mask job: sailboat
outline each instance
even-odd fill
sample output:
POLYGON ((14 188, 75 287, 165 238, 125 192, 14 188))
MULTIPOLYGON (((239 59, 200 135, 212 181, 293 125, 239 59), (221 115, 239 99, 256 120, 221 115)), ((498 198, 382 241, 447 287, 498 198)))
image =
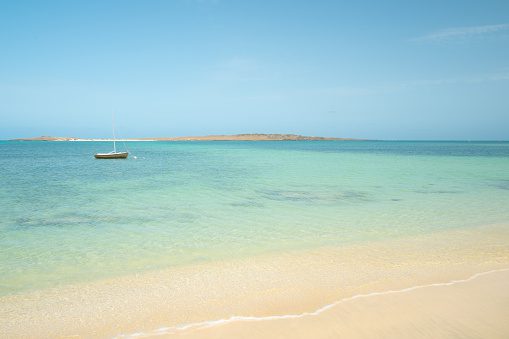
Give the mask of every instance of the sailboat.
POLYGON ((113 140, 113 151, 112 151, 108 153, 96 153, 95 156, 96 159, 126 159, 128 156, 128 152, 117 152, 116 147, 115 129, 114 124, 114 115, 112 115, 112 120, 113 140))

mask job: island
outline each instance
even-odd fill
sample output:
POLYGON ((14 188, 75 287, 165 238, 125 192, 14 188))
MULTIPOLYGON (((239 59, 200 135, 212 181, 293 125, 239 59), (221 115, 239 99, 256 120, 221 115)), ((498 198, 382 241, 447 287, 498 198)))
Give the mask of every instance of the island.
MULTIPOLYGON (((118 141, 302 141, 325 140, 361 140, 363 139, 328 137, 305 136, 294 134, 261 134, 258 133, 254 134, 217 135, 199 136, 162 137, 148 138, 133 138, 115 139, 118 141)), ((19 141, 112 141, 112 139, 106 138, 88 138, 66 137, 44 136, 38 137, 13 139, 19 141)))

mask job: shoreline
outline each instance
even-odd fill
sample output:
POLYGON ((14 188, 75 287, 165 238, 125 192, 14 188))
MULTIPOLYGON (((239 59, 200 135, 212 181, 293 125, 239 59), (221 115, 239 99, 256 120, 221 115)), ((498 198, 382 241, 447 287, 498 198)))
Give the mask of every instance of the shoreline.
POLYGON ((210 263, 146 273, 13 295, 0 298, 0 335, 8 337, 34 335, 36 331, 39 336, 76 335, 99 337, 112 337, 128 333, 146 333, 159 329, 218 319, 227 319, 234 315, 253 317, 264 317, 280 314, 294 314, 309 313, 337 300, 378 291, 398 290, 417 285, 425 285, 466 278, 478 272, 509 268, 509 230, 507 225, 491 225, 467 229, 443 231, 421 236, 338 248, 322 248, 313 250, 210 263))
MULTIPOLYGON (((317 317, 325 313, 334 309, 344 303, 354 302, 361 299, 372 298, 408 293, 425 289, 441 287, 448 287, 471 282, 485 276, 500 273, 509 273, 509 267, 476 273, 466 278, 453 280, 445 282, 438 282, 425 285, 417 285, 397 290, 391 290, 377 291, 365 294, 359 294, 344 298, 325 305, 313 311, 308 311, 297 314, 286 314, 262 316, 258 317, 252 316, 232 316, 228 318, 214 320, 210 320, 197 323, 183 324, 172 327, 164 327, 148 332, 139 332, 128 334, 121 334, 114 337, 115 338, 147 337, 171 335, 180 333, 188 330, 193 331, 210 329, 215 330, 215 327, 225 326, 231 324, 239 323, 260 322, 298 319, 312 317, 317 317)), ((509 275, 503 280, 509 282, 509 275)))
POLYGON ((160 337, 167 338, 184 337, 194 339, 221 338, 248 338, 253 339, 269 337, 278 338, 327 339, 333 337, 358 338, 430 338, 470 337, 475 333, 478 337, 506 338, 509 331, 509 325, 506 320, 509 293, 506 288, 509 278, 509 267, 484 272, 480 272, 463 279, 414 286, 398 290, 389 290, 356 295, 336 301, 312 312, 261 317, 238 316, 195 324, 159 328, 151 332, 140 332, 119 335, 113 338, 129 338, 160 337))

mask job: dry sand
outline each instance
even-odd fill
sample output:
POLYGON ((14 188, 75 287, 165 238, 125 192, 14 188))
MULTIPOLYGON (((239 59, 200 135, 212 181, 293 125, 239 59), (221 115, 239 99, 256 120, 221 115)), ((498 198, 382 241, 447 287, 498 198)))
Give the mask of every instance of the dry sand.
POLYGON ((209 339, 232 338, 285 338, 300 339, 311 338, 315 339, 338 338, 509 338, 509 270, 494 271, 449 283, 437 284, 376 294, 362 295, 358 298, 345 300, 320 313, 304 314, 296 318, 276 319, 241 319, 222 324, 218 323, 198 328, 190 328, 186 330, 175 330, 167 329, 154 333, 174 332, 160 337, 170 338, 209 339))

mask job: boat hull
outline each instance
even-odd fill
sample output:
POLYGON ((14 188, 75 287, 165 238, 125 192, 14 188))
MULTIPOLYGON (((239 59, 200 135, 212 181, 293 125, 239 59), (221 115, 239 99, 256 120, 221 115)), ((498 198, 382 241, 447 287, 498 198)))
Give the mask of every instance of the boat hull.
POLYGON ((126 159, 128 156, 128 152, 114 152, 110 153, 99 153, 95 154, 95 158, 98 159, 126 159))

